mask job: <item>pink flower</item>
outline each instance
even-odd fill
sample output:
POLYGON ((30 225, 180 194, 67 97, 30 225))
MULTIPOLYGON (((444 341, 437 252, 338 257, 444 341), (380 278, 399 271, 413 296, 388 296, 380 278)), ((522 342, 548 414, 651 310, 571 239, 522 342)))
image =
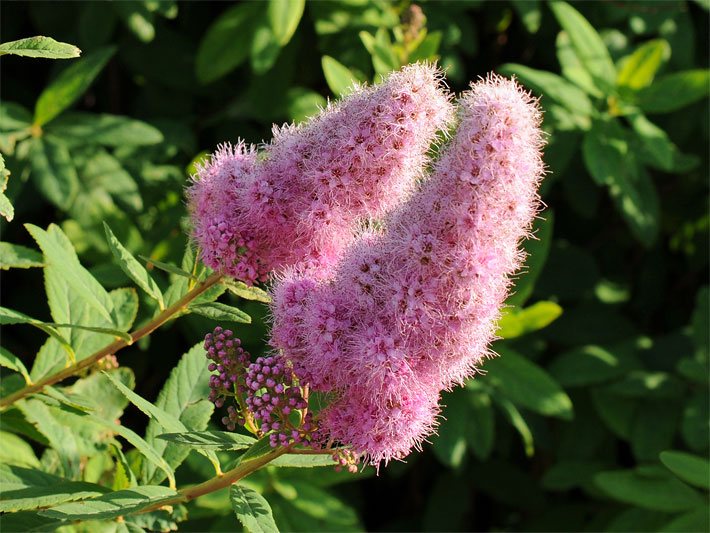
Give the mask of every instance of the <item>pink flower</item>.
POLYGON ((221 146, 208 162, 199 169, 188 194, 195 239, 201 248, 204 262, 211 268, 249 283, 264 280, 271 271, 297 264, 317 277, 326 277, 354 237, 358 225, 366 218, 383 216, 408 195, 428 160, 426 154, 437 133, 451 119, 451 106, 436 69, 426 65, 412 65, 392 74, 379 85, 361 88, 304 124, 274 129, 274 140, 257 155, 256 150, 243 144, 221 146))
POLYGON ((322 413, 321 429, 334 439, 368 456, 372 463, 404 457, 434 430, 439 394, 472 375, 487 355, 512 275, 524 259, 518 243, 526 236, 540 204, 536 189, 544 173, 540 152, 543 144, 538 104, 514 82, 491 74, 461 97, 458 129, 427 182, 387 218, 382 234, 368 233, 346 251, 331 279, 318 279, 307 272, 291 272, 276 284, 272 343, 284 353, 316 390, 331 391, 338 399, 322 413))

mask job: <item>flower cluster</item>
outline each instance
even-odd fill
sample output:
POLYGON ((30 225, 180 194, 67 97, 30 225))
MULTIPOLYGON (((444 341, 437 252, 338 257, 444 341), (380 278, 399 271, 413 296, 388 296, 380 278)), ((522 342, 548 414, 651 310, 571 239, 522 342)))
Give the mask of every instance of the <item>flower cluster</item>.
POLYGON ((487 346, 494 337, 495 326, 513 274, 524 257, 517 244, 526 236, 539 205, 536 189, 545 170, 539 153, 543 144, 538 105, 515 82, 493 75, 477 83, 459 99, 459 122, 457 131, 426 183, 385 220, 384 231, 367 233, 346 251, 330 279, 321 279, 304 270, 291 269, 284 274, 273 289, 273 332, 271 341, 314 390, 333 392, 336 398, 320 415, 319 425, 328 438, 350 447, 376 463, 404 457, 435 429, 439 394, 473 374, 489 352, 487 346))
MULTIPOLYGON (((234 337, 232 330, 226 330, 218 326, 212 333, 205 335, 204 346, 207 358, 211 361, 208 366, 209 371, 217 372, 209 377, 210 392, 209 399, 218 407, 222 407, 227 399, 244 392, 243 377, 245 369, 250 363, 250 355, 242 348, 240 339, 234 337)), ((223 419, 223 423, 231 430, 235 429, 236 424, 244 424, 244 419, 231 405, 228 409, 228 417, 223 419)))
POLYGON ((381 217, 403 200, 412 189, 428 160, 426 154, 438 131, 448 123, 452 115, 450 100, 443 90, 439 72, 431 66, 413 65, 392 74, 378 86, 356 88, 352 94, 303 125, 274 129, 274 140, 258 154, 256 149, 243 143, 222 145, 198 171, 188 195, 195 239, 202 250, 203 262, 215 270, 250 283, 265 280, 270 271, 297 264, 315 277, 326 277, 353 239, 359 224, 368 217, 381 217))
POLYGON ((311 413, 307 413, 308 401, 293 372, 291 365, 278 356, 259 357, 247 370, 246 379, 247 394, 246 406, 254 418, 262 434, 269 434, 271 447, 298 444, 308 446, 313 440, 313 434, 316 428, 311 413))

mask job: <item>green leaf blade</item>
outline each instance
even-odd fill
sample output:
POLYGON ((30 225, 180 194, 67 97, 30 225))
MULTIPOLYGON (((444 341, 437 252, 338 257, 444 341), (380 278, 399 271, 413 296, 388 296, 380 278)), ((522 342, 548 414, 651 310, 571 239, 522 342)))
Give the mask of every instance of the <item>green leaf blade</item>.
POLYGON ((85 56, 60 73, 58 77, 44 89, 38 99, 35 108, 34 123, 41 126, 49 122, 70 106, 86 91, 103 69, 115 52, 115 47, 105 47, 97 50, 85 56))
POLYGON ((278 533, 278 529, 274 520, 272 510, 266 499, 260 494, 252 489, 238 484, 233 484, 230 489, 230 500, 233 509, 237 517, 244 527, 252 533, 278 533))
POLYGON ((0 44, 0 56, 8 54, 27 57, 53 59, 69 59, 81 56, 81 50, 76 46, 66 43, 59 42, 49 37, 41 36, 36 36, 0 44))

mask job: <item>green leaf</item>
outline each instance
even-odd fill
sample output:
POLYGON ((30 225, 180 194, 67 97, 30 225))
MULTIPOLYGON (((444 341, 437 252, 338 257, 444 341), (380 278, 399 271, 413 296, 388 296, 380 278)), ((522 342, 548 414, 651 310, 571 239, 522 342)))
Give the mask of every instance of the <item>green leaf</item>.
POLYGON ((363 44, 371 56, 374 69, 377 74, 384 75, 400 68, 400 63, 394 51, 388 34, 386 28, 379 28, 375 36, 365 31, 359 32, 359 36, 363 44))
POLYGON ((253 286, 249 286, 240 281, 229 278, 226 278, 220 282, 227 287, 227 289, 235 295, 247 300, 258 301, 264 303, 271 303, 271 298, 269 294, 263 290, 253 286))
POLYGON ((659 202, 654 185, 647 173, 638 163, 629 142, 627 133, 614 121, 594 121, 591 130, 585 134, 582 148, 585 165, 590 174, 599 185, 606 185, 620 212, 626 221, 635 237, 646 246, 651 246, 655 240, 658 232, 659 218, 659 202))
POLYGON ((652 83, 655 75, 659 69, 670 56, 670 46, 666 40, 662 39, 656 39, 647 42, 637 48, 633 54, 622 60, 617 78, 617 85, 631 89, 638 90, 648 86, 652 83))
POLYGON ((353 73, 348 68, 332 57, 325 55, 321 59, 321 63, 327 84, 335 96, 340 97, 351 92, 357 81, 359 81, 353 73))
POLYGON ((251 446, 245 453, 241 455, 239 462, 243 463, 257 459, 259 459, 273 452, 274 448, 270 444, 270 439, 269 435, 266 435, 255 442, 251 446))
POLYGON ((563 460, 556 463, 547 471, 542 479, 542 485, 546 490, 562 491, 566 491, 583 486, 590 482, 597 473, 604 469, 604 465, 602 463, 590 461, 571 461, 563 460))
MULTIPOLYGON (((81 266, 70 242, 58 226, 51 224, 46 232, 35 225, 27 224, 25 226, 43 251, 46 265, 45 271, 48 296, 51 308, 54 291, 59 291, 58 280, 54 279, 54 275, 60 277, 63 283, 77 296, 90 307, 110 323, 115 323, 112 316, 113 310, 113 302, 105 290, 88 271, 81 266)), ((56 316, 53 311, 53 318, 58 322, 81 324, 81 321, 72 321, 70 313, 60 317, 56 316)))
POLYGON ((117 328, 121 331, 127 332, 133 324, 137 315, 139 305, 138 296, 136 290, 132 288, 121 288, 112 290, 109 295, 113 302, 117 328))
POLYGON ((270 23, 271 29, 279 45, 284 46, 289 42, 296 30, 303 14, 305 6, 305 0, 269 0, 267 11, 267 15, 270 23))
POLYGON ((28 371, 22 361, 3 347, 0 345, 0 366, 19 372, 24 378, 26 383, 30 385, 31 381, 28 371))
POLYGON ((619 501, 654 511, 675 512, 689 510, 703 503, 703 498, 695 491, 660 468, 654 467, 641 467, 634 470, 627 470, 602 472, 594 476, 594 482, 598 488, 611 497, 619 501))
POLYGON ((319 113, 327 104, 325 98, 315 91, 301 87, 293 87, 287 91, 287 100, 288 116, 296 123, 303 122, 319 113))
POLYGON ((209 27, 198 48, 195 64, 197 78, 204 84, 212 82, 226 75, 246 60, 250 53, 252 40, 255 32, 258 27, 258 21, 263 15, 263 7, 257 3, 248 2, 235 5, 226 11, 209 27))
POLYGON ((635 397, 643 399, 654 398, 674 398, 682 396, 685 388, 681 380, 671 374, 664 372, 653 372, 638 370, 634 370, 626 375, 623 380, 618 381, 607 387, 607 390, 620 396, 635 397))
POLYGON ((8 270, 11 268, 27 268, 40 267, 44 266, 41 254, 34 250, 21 245, 14 244, 6 242, 0 242, 0 270, 8 270))
POLYGON ((562 309, 558 304, 548 301, 541 301, 523 309, 505 309, 503 314, 498 324, 498 330, 496 334, 503 339, 515 338, 544 328, 557 319, 562 313, 562 309))
POLYGON ((605 383, 622 376, 630 370, 630 366, 624 360, 617 357, 610 351, 599 346, 590 345, 578 347, 563 353, 554 360, 549 367, 550 374, 564 387, 580 387, 605 383))
MULTIPOLYGON (((196 279, 192 274, 174 265, 166 263, 141 255, 137 256, 147 263, 147 269, 150 270, 154 267, 158 268, 167 272, 192 279, 196 279)), ((237 282, 230 280, 234 283, 238 283, 237 282)))
POLYGON ((4 325, 17 324, 29 324, 43 331, 57 340, 71 352, 71 349, 67 340, 51 325, 43 322, 17 311, 2 307, 0 307, 0 324, 4 325))
POLYGON ((2 102, 0 105, 0 131, 8 132, 12 132, 20 130, 29 130, 32 125, 32 116, 30 112, 21 105, 13 102, 2 102))
POLYGON ((660 454, 660 459, 663 464, 683 481, 706 490, 710 490, 710 463, 706 458, 679 451, 665 451, 660 454))
POLYGON ((664 113, 671 112, 684 107, 692 103, 707 97, 710 92, 710 70, 704 69, 699 69, 679 72, 664 76, 646 88, 640 91, 637 96, 637 103, 644 113, 664 113))
MULTIPOLYGON (((314 485, 297 480, 288 481, 288 490, 281 493, 285 496, 290 496, 289 501, 292 507, 303 513, 320 521, 324 521, 328 524, 326 530, 342 530, 349 527, 357 526, 358 519, 354 510, 339 499, 334 497, 328 492, 314 485)), ((281 485, 286 485, 282 480, 281 485)))
POLYGON ((111 452, 115 459, 115 468, 114 477, 112 485, 112 490, 121 490, 137 486, 137 481, 128 461, 122 451, 114 442, 111 446, 111 452))
POLYGON ((30 398, 19 401, 16 405, 24 415, 27 421, 33 425, 47 440, 52 448, 58 452, 64 472, 67 477, 76 477, 80 468, 80 459, 78 438, 66 424, 60 423, 49 406, 37 399, 30 398))
MULTIPOLYGON (((94 414, 106 420, 116 420, 120 418, 129 402, 124 395, 111 385, 109 379, 104 373, 97 372, 76 381, 67 391, 79 396, 89 402, 93 409, 94 414)), ((107 372, 131 389, 135 387, 135 379, 132 369, 125 367, 120 367, 107 372)))
POLYGON ((428 34, 409 55, 409 62, 411 63, 419 61, 435 61, 440 58, 438 54, 443 35, 441 31, 435 31, 428 34))
POLYGON ((114 47, 100 48, 88 54, 65 69, 45 88, 38 98, 35 108, 34 123, 41 126, 49 122, 74 103, 88 88, 103 69, 115 51, 114 47))
POLYGON ((168 499, 177 495, 177 491, 161 486, 142 486, 114 492, 91 499, 78 502, 64 503, 39 512, 41 516, 66 520, 73 520, 108 519, 137 512, 144 508, 168 499))
POLYGON ((131 444, 149 461, 165 472, 171 487, 175 487, 175 482, 174 471, 160 455, 142 438, 132 430, 122 425, 106 420, 94 415, 86 415, 88 419, 97 423, 105 427, 114 433, 119 435, 131 444))
POLYGON ((554 211, 548 208, 541 217, 536 219, 532 231, 534 237, 526 240, 523 245, 527 258, 515 284, 514 292, 507 300, 507 304, 521 307, 532 294, 537 280, 541 273, 547 260, 551 246, 554 223, 554 211))
POLYGON ((220 322, 227 321, 242 323, 251 323, 251 317, 246 313, 235 307, 216 302, 208 303, 193 304, 188 307, 189 311, 220 322))
POLYGON ((707 529, 708 523, 710 523, 710 507, 706 504, 700 506, 693 510, 683 514, 675 518, 663 526, 659 531, 666 532, 670 532, 685 533, 695 531, 703 531, 707 529))
POLYGON ((495 420, 490 396, 486 393, 474 390, 469 392, 468 397, 468 409, 466 413, 467 425, 466 436, 467 442, 475 456, 482 461, 486 460, 492 452, 495 439, 495 420))
POLYGON ((494 384, 511 401, 521 406, 547 416, 553 416, 568 420, 573 419, 573 409, 571 400, 558 384, 541 368, 521 355, 507 348, 499 347, 500 357, 487 361, 484 366, 486 375, 477 379, 494 384))
POLYGON ((467 447, 466 433, 467 427, 467 415, 469 404, 468 396, 470 391, 460 388, 442 396, 441 404, 446 406, 443 411, 443 416, 445 420, 438 429, 438 436, 433 439, 433 451, 437 458, 445 465, 456 470, 462 466, 467 447))
MULTIPOLYGON (((40 463, 35 454, 31 446, 24 440, 15 434, 4 431, 0 431, 0 440, 3 444, 0 447, 0 465, 12 465, 29 468, 40 469, 40 463)), ((2 472, 0 475, 0 493, 3 489, 2 472)), ((0 495, 0 501, 2 501, 2 495, 0 495)))
POLYGON ((251 533, 278 533, 278 529, 274 520, 271 508, 266 499, 254 490, 237 483, 232 485, 229 492, 231 505, 237 517, 244 527, 251 533))
POLYGON ((0 216, 3 216, 9 223, 14 217, 14 208, 9 198, 4 193, 7 188, 10 173, 6 168, 3 156, 0 153, 0 216))
POLYGON ((5 512, 34 509, 69 501, 86 499, 101 495, 109 491, 104 487, 91 483, 72 481, 43 472, 39 470, 4 464, 0 464, 0 511, 5 512))
POLYGON ((115 115, 83 112, 67 112, 47 126, 47 131, 74 145, 98 144, 111 147, 153 145, 164 141, 163 134, 156 128, 147 123, 127 117, 115 115))
POLYGON ((65 144, 50 137, 43 137, 32 141, 30 154, 31 172, 31 177, 39 191, 51 202, 61 209, 66 211, 71 206, 79 190, 79 179, 69 152, 65 144))
POLYGON ((0 44, 0 56, 9 54, 27 57, 54 59, 66 59, 79 57, 81 53, 80 49, 73 45, 56 41, 50 37, 40 36, 37 36, 0 44))
POLYGON ((81 172, 81 177, 85 186, 91 189, 109 193, 113 197, 135 211, 140 211, 143 207, 143 203, 138 186, 131 174, 126 171, 118 160, 103 149, 96 151, 91 157, 86 160, 81 172))
MULTIPOLYGON (((177 431, 200 431, 206 428, 215 406, 207 398, 209 391, 209 372, 203 344, 199 343, 190 349, 180 360, 170 374, 158 396, 155 405, 169 415, 179 420, 186 429, 177 431)), ((189 454, 189 448, 167 443, 165 439, 161 440, 159 435, 167 431, 176 431, 165 427, 157 420, 152 418, 146 430, 146 439, 165 459, 172 468, 177 468, 189 454)), ((164 478, 148 465, 144 465, 142 475, 151 483, 159 483, 164 478)), ((216 458, 211 451, 207 456, 214 465, 219 465, 216 458)))
POLYGON ((686 156, 680 153, 679 149, 669 138, 665 131, 649 121, 645 116, 639 113, 632 113, 626 117, 632 127, 641 146, 640 154, 644 162, 653 167, 668 172, 677 171, 684 172, 689 170, 698 164, 699 160, 694 156, 686 156))
POLYGON ((283 455, 269 462, 269 466, 278 467, 301 468, 309 468, 329 466, 331 467, 336 465, 330 453, 324 454, 303 455, 297 454, 289 454, 283 455))
POLYGON ((155 35, 154 17, 144 1, 132 0, 121 0, 123 1, 112 4, 112 6, 117 12, 131 32, 141 41, 145 43, 149 43, 154 39, 155 35))
POLYGON ((104 222, 104 228, 109 246, 116 262, 123 272, 151 297, 157 301, 161 310, 165 308, 162 292, 155 282, 145 269, 134 257, 120 242, 115 236, 106 222, 104 222))
POLYGON ((591 75, 582 64, 573 47, 569 36, 566 31, 562 31, 557 34, 556 43, 557 57, 560 64, 563 76, 590 95, 596 98, 602 98, 604 94, 597 85, 591 75))
POLYGON ((606 92, 609 88, 613 87, 616 80, 616 71, 610 55, 601 37, 594 28, 579 12, 566 2, 554 1, 549 4, 552 11, 561 27, 565 30, 570 39, 571 45, 580 62, 593 77, 597 85, 602 84, 601 89, 606 92))
POLYGON ((156 438, 188 447, 212 449, 216 451, 232 451, 246 449, 252 446, 257 440, 248 436, 230 432, 216 431, 192 431, 184 433, 164 433, 156 435, 156 438))
POLYGON ((522 21, 527 31, 532 34, 537 33, 540 27, 542 16, 539 0, 511 0, 512 5, 515 10, 522 21))
POLYGON ((548 98, 560 104, 573 114, 580 128, 587 129, 590 123, 588 117, 593 113, 593 106, 585 92, 558 75, 546 71, 538 70, 522 65, 509 63, 498 68, 499 72, 506 75, 516 75, 521 82, 536 93, 542 95, 544 103, 548 98))
POLYGON ((534 454, 534 441, 532 433, 523 416, 513 403, 503 397, 496 395, 494 398, 496 403, 509 421, 521 437, 523 441, 525 453, 527 457, 532 457, 534 454))

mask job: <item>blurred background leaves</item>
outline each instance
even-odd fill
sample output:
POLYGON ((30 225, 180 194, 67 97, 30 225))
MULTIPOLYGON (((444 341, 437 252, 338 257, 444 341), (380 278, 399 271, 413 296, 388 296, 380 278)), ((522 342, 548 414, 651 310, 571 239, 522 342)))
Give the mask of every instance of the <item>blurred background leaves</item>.
MULTIPOLYGON (((72 260, 73 251, 104 288, 96 293, 110 300, 123 332, 183 291, 193 267, 186 246, 183 192, 191 165, 222 141, 269 139, 272 122, 302 121, 361 81, 377 81, 380 75, 415 60, 438 61, 455 92, 491 70, 516 77, 541 99, 549 142, 545 158, 550 171, 541 191, 547 207, 537 224, 525 269, 518 276, 493 349, 502 356, 485 363, 479 376, 444 396, 439 435, 405 462, 355 475, 322 470, 270 467, 250 477, 242 490, 267 497, 277 524, 284 530, 510 530, 705 531, 708 526, 708 87, 708 2, 701 1, 576 2, 490 1, 278 0, 226 3, 149 0, 112 2, 16 2, 3 4, 1 60, 0 164, 1 268, 3 305, 41 320, 51 320, 37 291, 42 261, 24 223, 57 228, 34 232, 72 260), (20 58, 8 54, 15 40, 41 34, 82 48, 81 58, 54 62, 31 59, 53 44, 45 41, 20 58), (123 270, 112 261, 121 251, 149 259, 123 270), (140 278, 145 294, 126 289, 130 279, 140 278), (183 274, 159 270, 162 263, 182 265, 183 274), (169 287, 164 302, 150 298, 169 287), (114 240, 106 241, 104 222, 114 240)), ((161 471, 111 443, 100 423, 88 424, 62 408, 28 404, 3 416, 3 461, 90 483, 122 488, 134 485, 133 473, 161 471)), ((191 315, 122 354, 115 378, 153 401, 183 352, 182 365, 194 364, 190 349, 215 322, 221 308, 203 302, 205 316, 191 315)), ((56 338, 44 345, 26 328, 3 329, 3 395, 14 390, 30 367, 34 379, 60 365, 66 355, 56 338)), ((227 491, 205 496, 170 514, 150 513, 131 523, 146 529, 233 531, 235 520, 227 491)), ((147 421, 99 374, 82 378, 65 394, 108 395, 99 407, 142 435, 147 421)), ((265 305, 237 289, 227 298, 251 315, 252 325, 236 329, 253 355, 265 350, 265 305)), ((176 475, 180 483, 194 483, 212 476, 208 460, 192 452, 176 475)), ((187 410, 170 411, 191 429, 204 429, 207 418, 196 391, 187 410)), ((101 346, 101 334, 63 328, 73 346, 101 346)), ((154 444, 149 423, 146 439, 154 444)))

